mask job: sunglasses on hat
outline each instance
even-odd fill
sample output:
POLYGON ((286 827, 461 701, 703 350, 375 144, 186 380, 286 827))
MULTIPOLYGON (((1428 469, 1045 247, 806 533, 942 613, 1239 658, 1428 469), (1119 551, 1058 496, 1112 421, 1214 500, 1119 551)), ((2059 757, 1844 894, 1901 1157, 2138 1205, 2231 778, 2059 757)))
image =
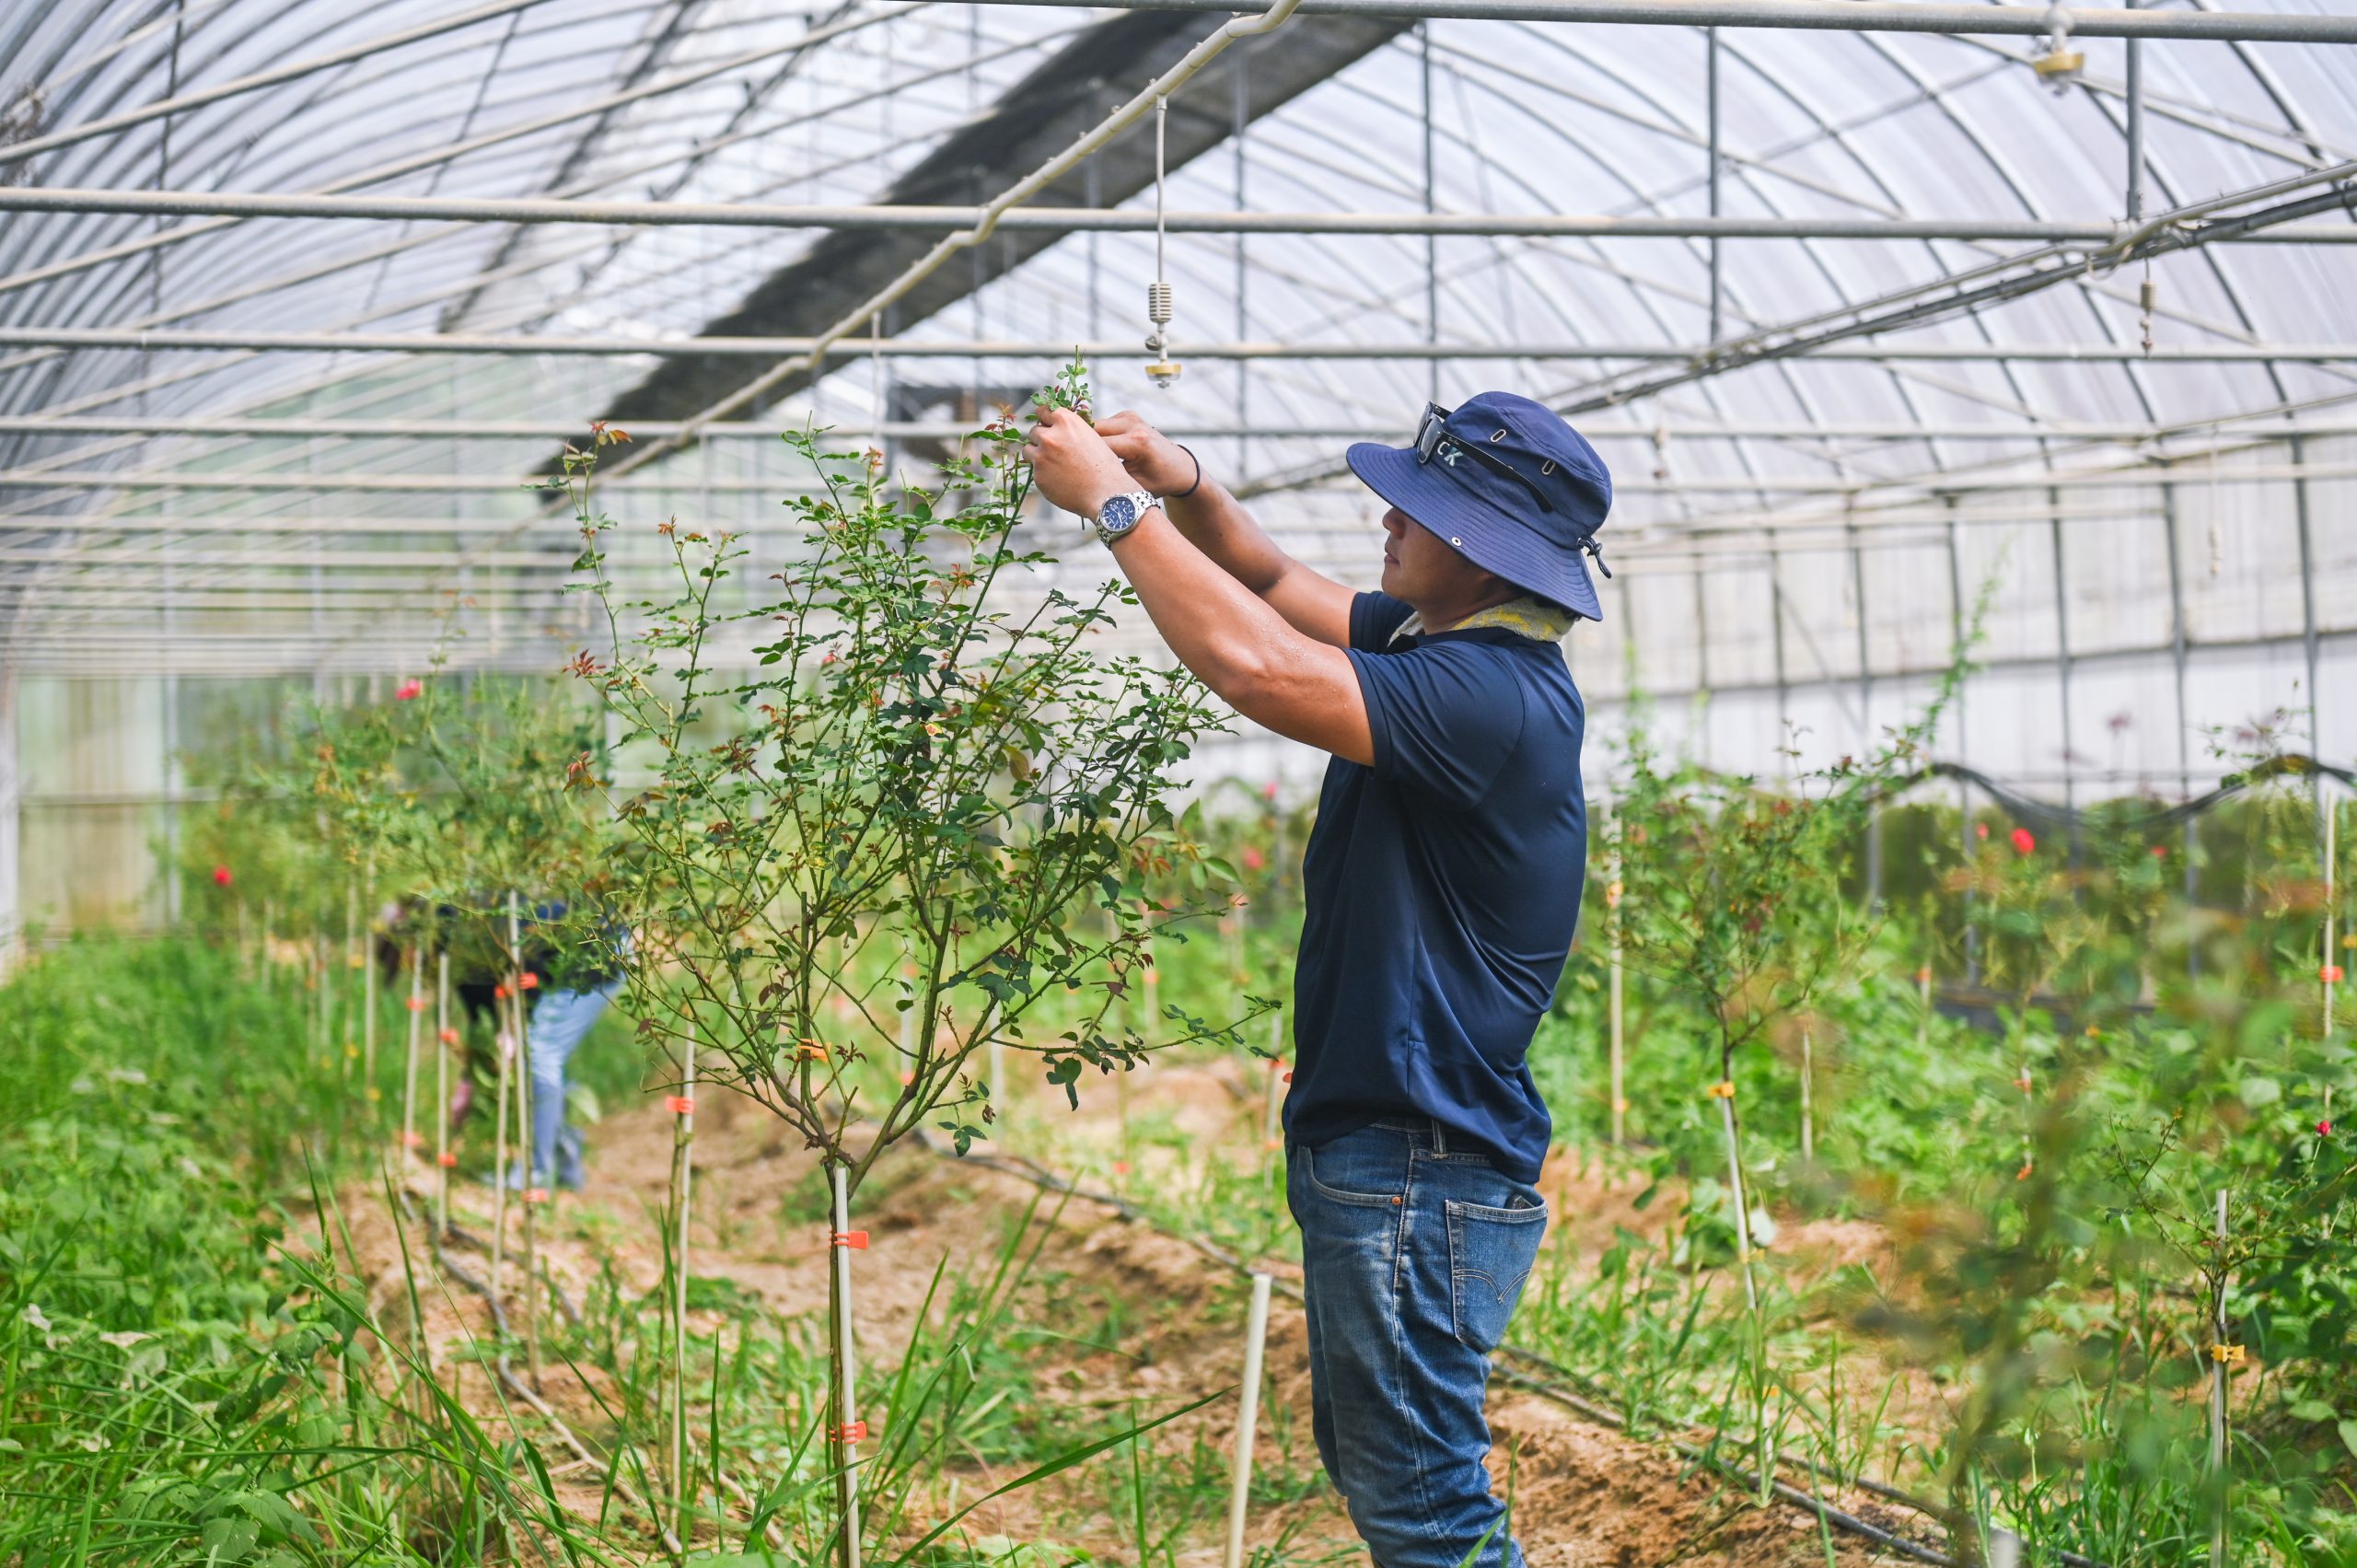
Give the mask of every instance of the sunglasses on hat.
POLYGON ((1446 423, 1455 412, 1428 401, 1420 419, 1413 444, 1418 463, 1428 464, 1436 458, 1451 467, 1459 456, 1469 456, 1485 466, 1521 485, 1541 510, 1551 514, 1554 508, 1538 484, 1503 458, 1476 444, 1469 444, 1447 430, 1446 423))

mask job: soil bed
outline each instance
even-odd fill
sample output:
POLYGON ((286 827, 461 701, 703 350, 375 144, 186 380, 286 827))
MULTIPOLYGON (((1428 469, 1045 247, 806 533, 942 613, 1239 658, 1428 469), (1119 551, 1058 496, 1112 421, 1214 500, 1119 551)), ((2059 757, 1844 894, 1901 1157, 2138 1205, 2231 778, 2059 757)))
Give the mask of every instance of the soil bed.
MULTIPOLYGON (((1186 1244, 1082 1197, 1062 1202, 1016 1178, 906 1145, 879 1165, 853 1218, 872 1237, 854 1263, 863 1360, 889 1360, 905 1342, 939 1265, 953 1276, 989 1266, 1000 1240, 1028 1208, 1052 1231, 1027 1289, 1024 1316, 1064 1327, 1035 1354, 1036 1419, 1052 1447, 1066 1414, 1075 1432, 1101 1427, 1105 1411, 1162 1411, 1233 1386, 1241 1367, 1242 1281, 1186 1244)), ((1828 1562, 1817 1520, 1789 1504, 1756 1505, 1743 1490, 1532 1394, 1500 1385, 1492 1389, 1493 1469, 1504 1486, 1511 1461, 1515 1529, 1535 1568, 1659 1568, 1690 1562, 1772 1568, 1828 1562)), ((815 1160, 755 1106, 714 1093, 699 1105, 691 1278, 726 1285, 815 1336, 826 1312, 828 1249, 815 1160)), ((587 1189, 560 1198, 541 1227, 540 1256, 572 1304, 611 1279, 628 1301, 648 1296, 663 1277, 659 1224, 671 1153, 670 1119, 653 1102, 597 1124, 587 1189)), ((1282 1293, 1273 1303, 1256 1466, 1291 1502, 1255 1504, 1247 1540, 1292 1562, 1364 1560, 1346 1516, 1316 1473, 1303 1318, 1282 1293)), ((505 1395, 482 1360, 490 1333, 485 1302, 420 1270, 422 1323, 437 1367, 457 1369, 457 1395, 493 1430, 517 1429, 539 1444, 571 1505, 594 1517, 605 1500, 598 1477, 540 1417, 505 1395)), ((975 1512, 965 1527, 975 1540, 1049 1541, 1097 1561, 1135 1562, 1137 1544, 1110 1501, 1119 1451, 975 1512)), ((1161 1112, 1201 1133, 1260 1109, 1239 1070, 1172 1068, 1137 1074, 1130 1093, 1132 1118, 1161 1112)), ((378 1193, 347 1195, 356 1252, 384 1324, 406 1324, 401 1243, 378 1193)), ((591 1448, 605 1452, 615 1398, 605 1373, 551 1358, 542 1381, 545 1404, 591 1448)), ((1565 1243, 1588 1253, 1608 1238, 1627 1201, 1600 1179, 1568 1169, 1550 1174, 1565 1243)), ((1235 1401, 1221 1398, 1153 1434, 1155 1452, 1231 1451, 1235 1401)), ((1217 1562, 1224 1504, 1215 1498, 1170 1553, 1173 1565, 1198 1568, 1217 1562)), ((938 1485, 968 1499, 1008 1478, 980 1463, 945 1468, 938 1485)), ((489 1191, 454 1189, 453 1222, 479 1237, 489 1233, 489 1191)), ((623 1501, 607 1516, 615 1539, 653 1542, 644 1514, 623 1501)), ((1833 1534, 1832 1560, 1850 1564, 1895 1560, 1857 1538, 1833 1534)), ((1086 1111, 1051 1141, 1071 1150, 1105 1135, 1086 1111)), ((722 1314, 691 1311, 697 1332, 719 1332, 722 1314)), ((485 1259, 456 1246, 450 1255, 480 1277, 485 1259)), ((509 1263, 508 1311, 517 1311, 518 1270, 509 1263)), ((1871 1499, 1835 1500, 1873 1520, 1871 1499)), ((420 1167, 410 1184, 423 1201, 430 1175, 420 1167)), ((422 1223, 407 1233, 413 1256, 424 1241, 422 1223)))

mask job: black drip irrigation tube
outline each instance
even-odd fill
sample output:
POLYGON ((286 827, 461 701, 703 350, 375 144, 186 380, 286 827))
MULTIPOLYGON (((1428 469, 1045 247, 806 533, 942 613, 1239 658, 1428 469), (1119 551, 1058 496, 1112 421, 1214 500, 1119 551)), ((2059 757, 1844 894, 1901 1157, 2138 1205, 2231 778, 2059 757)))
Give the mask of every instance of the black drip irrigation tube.
MULTIPOLYGON (((1964 1568, 1959 1560, 1929 1545, 1862 1519, 1773 1476, 1763 1477, 1701 1446, 1665 1434, 1659 1440, 1674 1453, 1756 1490, 1765 1481, 1771 1494, 1834 1527, 1870 1541, 1907 1558, 1941 1568, 1964 1568)), ((956 1155, 919 1128, 913 1134, 920 1144, 947 1163, 989 1168, 1048 1191, 1083 1199, 1112 1209, 1123 1221, 1187 1246, 1235 1273, 1251 1273, 1248 1261, 1213 1243, 1159 1224, 1134 1204, 1114 1193, 1087 1189, 1022 1156, 956 1155)), ((1508 1344, 1499 1346, 1498 1356, 1537 1371, 1500 1368, 1497 1375, 1510 1384, 1565 1407, 1596 1424, 1626 1433, 1623 1418, 1554 1379, 1577 1376, 1551 1360, 1508 1344)), ((1937 1521, 1944 1516, 1941 1508, 1886 1484, 1859 1476, 1848 1484, 1937 1521)), ((2107 1568, 2099 1561, 2058 1548, 2056 1554, 2066 1568, 2107 1568)), ((1795 1460, 1777 1452, 1776 1461, 1823 1476, 1823 1469, 1811 1461, 1795 1460)), ((1297 1302, 1303 1293, 1284 1280, 1271 1280, 1272 1286, 1297 1302)))

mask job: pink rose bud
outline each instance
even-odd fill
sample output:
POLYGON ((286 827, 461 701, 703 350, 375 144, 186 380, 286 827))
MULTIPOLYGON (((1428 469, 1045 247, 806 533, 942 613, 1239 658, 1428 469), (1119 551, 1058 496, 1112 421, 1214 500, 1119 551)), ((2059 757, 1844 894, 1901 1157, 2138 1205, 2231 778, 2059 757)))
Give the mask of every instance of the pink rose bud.
POLYGON ((226 887, 231 885, 233 878, 231 869, 225 865, 216 865, 212 870, 212 878, 216 886, 226 887))
POLYGON ((402 682, 397 689, 394 694, 394 701, 408 701, 416 699, 422 696, 423 689, 422 679, 412 678, 402 682))
POLYGON ((2033 834, 2026 828, 2015 828, 2011 834, 2011 843, 2017 853, 2026 855, 2034 853, 2037 847, 2037 842, 2033 834))

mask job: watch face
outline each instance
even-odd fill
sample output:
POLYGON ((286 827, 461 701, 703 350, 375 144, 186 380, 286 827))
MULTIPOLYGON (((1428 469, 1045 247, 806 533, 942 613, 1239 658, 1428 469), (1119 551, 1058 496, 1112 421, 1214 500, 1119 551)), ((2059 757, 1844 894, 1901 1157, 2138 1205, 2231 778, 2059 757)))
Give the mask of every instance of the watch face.
POLYGON ((1109 498, 1101 507, 1097 520, 1099 529, 1109 536, 1125 533, 1134 527, 1139 517, 1137 505, 1132 497, 1125 494, 1109 498))

